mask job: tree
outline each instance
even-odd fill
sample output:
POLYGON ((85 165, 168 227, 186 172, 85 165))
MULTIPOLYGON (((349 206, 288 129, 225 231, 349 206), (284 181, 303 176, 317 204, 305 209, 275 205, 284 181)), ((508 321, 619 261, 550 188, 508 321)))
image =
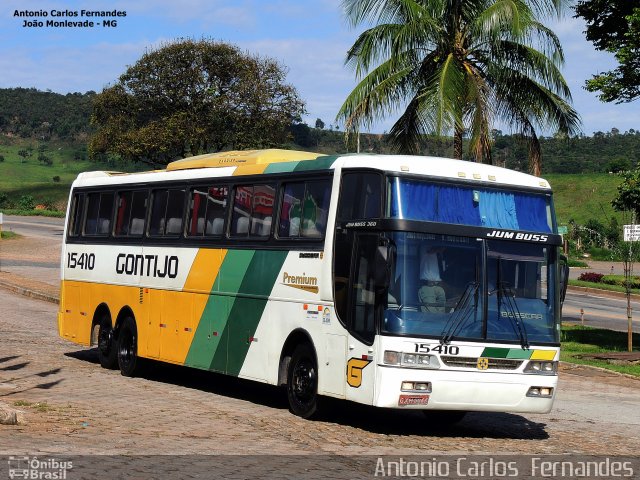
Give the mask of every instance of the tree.
POLYGON ((344 119, 348 130, 352 132, 380 117, 394 113, 403 103, 406 107, 390 131, 391 139, 398 151, 416 153, 425 133, 454 132, 454 157, 462 159, 463 133, 468 132, 470 155, 478 161, 491 161, 491 144, 490 133, 494 119, 499 118, 519 131, 527 140, 531 171, 540 174, 541 152, 536 127, 572 133, 578 132, 579 117, 570 104, 570 91, 559 69, 563 61, 561 46, 555 34, 538 21, 538 17, 560 11, 561 0, 524 0, 516 2, 503 0, 344 0, 346 15, 354 27, 368 22, 376 24, 360 35, 348 52, 346 63, 354 69, 359 82, 341 107, 338 116, 344 119))
POLYGON ((602 101, 620 103, 629 102, 640 96, 640 7, 637 1, 627 0, 580 0, 575 7, 576 17, 582 17, 587 23, 586 38, 593 43, 598 50, 610 52, 614 54, 619 66, 613 70, 599 73, 586 82, 586 90, 593 92, 600 92, 599 97, 602 101))
MULTIPOLYGON (((640 167, 637 167, 634 171, 623 173, 623 181, 618 187, 617 195, 611 203, 614 209, 623 213, 623 221, 626 223, 636 224, 640 218, 640 167), (632 216, 630 223, 626 217, 630 211, 632 216)), ((632 351, 633 342, 632 321, 631 294, 634 264, 640 256, 640 241, 630 241, 625 243, 620 249, 623 262, 625 282, 624 283, 627 300, 628 338, 628 351, 632 351)))
POLYGON ((233 45, 205 40, 183 40, 166 44, 157 50, 147 52, 119 78, 118 82, 95 97, 91 123, 98 129, 89 142, 89 150, 92 157, 105 153, 115 154, 129 160, 136 160, 152 164, 165 164, 177 158, 228 148, 262 148, 280 145, 288 140, 290 124, 304 113, 304 104, 293 86, 285 83, 286 70, 273 60, 243 53, 233 45))
POLYGON ((317 118, 315 122, 315 128, 320 130, 324 129, 325 125, 325 123, 319 118, 317 118))
POLYGON ((634 213, 634 223, 640 220, 640 167, 636 167, 635 170, 622 173, 623 180, 617 188, 617 193, 611 203, 614 209, 621 212, 628 211, 634 213))

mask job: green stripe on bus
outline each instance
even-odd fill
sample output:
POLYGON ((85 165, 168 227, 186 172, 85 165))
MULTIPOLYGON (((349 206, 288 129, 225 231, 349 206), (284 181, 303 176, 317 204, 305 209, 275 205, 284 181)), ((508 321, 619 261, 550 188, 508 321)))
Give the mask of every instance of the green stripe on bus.
POLYGON ((226 356, 226 372, 231 375, 238 376, 241 370, 257 328, 278 275, 287 256, 288 251, 256 251, 238 291, 239 295, 230 309, 228 321, 221 341, 228 340, 227 354, 223 356, 219 348, 212 363, 212 368, 219 368, 226 356))
POLYGON ((510 349, 502 348, 498 348, 486 347, 483 351, 481 355, 481 357, 495 358, 507 358, 508 353, 510 349))
POLYGON ((509 349, 509 350, 508 354, 506 358, 511 359, 529 359, 531 356, 533 351, 531 350, 517 349, 509 349))
POLYGON ((280 173, 288 173, 293 171, 300 162, 295 160, 294 162, 275 163, 268 165, 264 172, 265 174, 280 173))
POLYGON ((298 172, 305 171, 318 170, 322 170, 329 169, 338 157, 338 156, 333 155, 329 156, 325 156, 319 157, 317 159, 308 161, 300 161, 293 171, 298 172))
MULTIPOLYGON (((186 365, 202 368, 210 369, 213 362, 214 356, 220 345, 234 299, 241 286, 255 252, 251 250, 229 250, 219 270, 210 295, 198 325, 187 356, 185 360, 186 365)), ((216 370, 224 372, 226 367, 226 363, 216 370)), ((226 345, 223 341, 222 345, 226 345)))
POLYGON ((505 348, 487 347, 482 351, 481 357, 494 358, 519 359, 529 359, 531 356, 533 350, 529 350, 510 348, 505 348))

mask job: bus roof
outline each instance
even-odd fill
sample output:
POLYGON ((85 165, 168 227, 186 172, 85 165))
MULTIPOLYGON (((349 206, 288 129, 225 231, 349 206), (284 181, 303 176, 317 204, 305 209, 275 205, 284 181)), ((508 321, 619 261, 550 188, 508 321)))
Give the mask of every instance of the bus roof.
POLYGON ((142 183, 153 181, 161 181, 191 179, 209 177, 219 177, 334 169, 355 169, 366 168, 403 174, 472 181, 505 185, 521 186, 546 190, 550 189, 548 182, 542 178, 491 165, 445 158, 424 156, 366 154, 326 155, 314 152, 274 149, 259 150, 231 151, 190 157, 170 163, 165 170, 126 174, 115 172, 86 172, 79 175, 73 186, 89 186, 111 184, 142 183))
POLYGON ((204 154, 175 161, 168 164, 166 170, 169 171, 199 168, 250 165, 257 165, 306 160, 312 160, 326 155, 319 153, 291 150, 274 149, 258 150, 230 151, 215 153, 204 154))

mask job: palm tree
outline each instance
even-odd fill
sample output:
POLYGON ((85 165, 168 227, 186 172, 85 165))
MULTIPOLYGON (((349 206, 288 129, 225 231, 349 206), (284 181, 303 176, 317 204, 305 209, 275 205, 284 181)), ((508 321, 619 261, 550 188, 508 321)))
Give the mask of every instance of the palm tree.
POLYGON ((425 133, 443 134, 453 132, 455 158, 462 158, 462 137, 468 131, 470 155, 478 161, 491 162, 490 133, 493 121, 500 120, 525 137, 528 143, 530 167, 533 174, 540 175, 541 151, 536 128, 574 134, 579 131, 580 118, 570 104, 571 93, 559 69, 564 60, 560 43, 556 35, 541 23, 537 18, 561 13, 566 0, 343 0, 345 15, 354 27, 363 24, 375 25, 362 33, 348 52, 346 63, 354 69, 359 82, 344 102, 338 114, 350 132, 357 131, 379 119, 404 110, 389 132, 391 141, 398 150, 405 153, 417 153, 421 137, 425 133))

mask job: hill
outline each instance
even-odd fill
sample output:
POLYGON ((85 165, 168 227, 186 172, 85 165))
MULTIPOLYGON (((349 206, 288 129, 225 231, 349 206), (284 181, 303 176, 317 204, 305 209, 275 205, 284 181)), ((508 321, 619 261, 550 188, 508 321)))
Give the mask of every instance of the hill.
POLYGON ((70 140, 82 142, 86 142, 90 129, 89 122, 91 111, 91 103, 96 92, 78 93, 71 93, 63 95, 47 91, 43 92, 35 89, 12 88, 10 89, 0 89, 0 134, 24 138, 31 138, 43 141, 56 140, 70 140))

